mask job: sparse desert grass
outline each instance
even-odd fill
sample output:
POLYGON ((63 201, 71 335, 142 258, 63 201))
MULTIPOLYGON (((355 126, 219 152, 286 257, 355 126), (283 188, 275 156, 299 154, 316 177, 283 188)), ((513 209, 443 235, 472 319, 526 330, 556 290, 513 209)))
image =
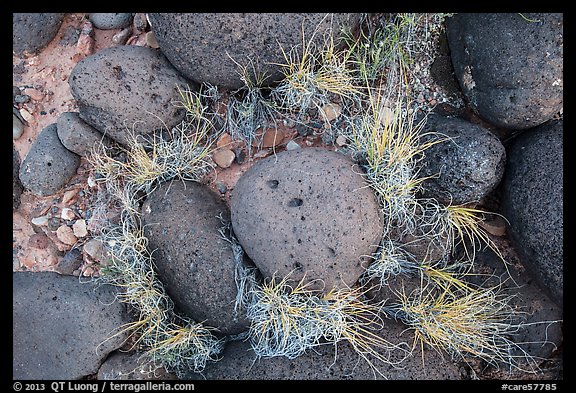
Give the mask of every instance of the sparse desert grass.
POLYGON ((445 139, 440 135, 425 135, 422 130, 426 118, 417 121, 410 90, 411 57, 421 46, 414 38, 424 19, 414 14, 398 14, 390 23, 363 30, 357 38, 347 36, 348 48, 339 48, 332 38, 315 47, 311 38, 302 36, 302 45, 284 49, 283 80, 273 89, 262 86, 266 77, 255 64, 238 64, 244 86, 229 97, 223 125, 215 126, 213 120, 222 116, 210 111, 205 101, 216 102, 218 90, 208 85, 201 93, 184 90, 177 104, 186 109, 187 120, 168 132, 169 138, 154 137, 144 144, 135 137, 123 153, 124 159, 114 158, 104 149, 94 153, 91 161, 108 196, 102 199, 104 205, 113 204, 121 210, 120 223, 103 222, 101 237, 112 256, 103 270, 103 277, 121 288, 120 300, 130 305, 138 314, 136 321, 124 327, 138 336, 137 343, 143 345, 152 359, 179 373, 189 369, 201 371, 209 361, 217 360, 224 343, 213 330, 174 312, 172 302, 154 272, 153 259, 139 223, 139 201, 159 184, 172 180, 199 180, 214 166, 209 159, 219 132, 226 130, 236 140, 245 141, 250 152, 257 130, 274 123, 283 117, 300 121, 329 103, 339 102, 342 108, 340 133, 348 140, 347 152, 354 158, 374 193, 386 220, 382 241, 364 275, 384 286, 400 275, 413 276, 421 285, 409 294, 399 290, 394 298, 375 304, 366 299, 367 288, 363 286, 323 292, 311 289, 303 280, 293 286, 286 276, 262 280, 256 268, 243 264, 243 251, 227 222, 223 222, 221 233, 234 252, 237 293, 235 314, 245 313, 251 324, 248 332, 229 339, 247 339, 258 357, 282 356, 292 359, 320 345, 334 345, 345 340, 377 371, 378 362, 401 366, 396 354, 407 356, 417 347, 428 346, 447 353, 458 360, 476 357, 495 367, 519 368, 522 359, 531 371, 537 369, 536 361, 512 338, 524 326, 515 319, 521 314, 510 306, 512 297, 503 293, 500 286, 484 288, 470 284, 467 280, 477 250, 485 244, 501 256, 499 250, 479 225, 486 212, 467 206, 445 206, 432 199, 419 199, 417 194, 424 179, 418 175, 421 162, 428 147, 445 139), (433 261, 419 261, 388 235, 392 228, 402 228, 403 233, 414 234, 443 250, 443 257, 433 261), (383 327, 382 313, 406 324, 414 334, 414 344, 392 343, 376 332, 383 327), (464 246, 466 257, 458 262, 451 261, 452 253, 460 244, 464 246))
POLYGON ((270 97, 270 89, 265 86, 265 82, 269 76, 261 70, 253 60, 247 65, 238 64, 233 58, 232 60, 238 65, 240 77, 244 84, 241 88, 233 92, 229 98, 227 105, 226 116, 226 126, 233 140, 245 141, 250 154, 254 142, 257 138, 256 131, 260 128, 277 125, 277 119, 280 113, 277 105, 270 97))
POLYGON ((440 288, 433 286, 423 286, 409 295, 402 291, 398 294, 399 303, 382 307, 385 312, 408 325, 414 332, 413 348, 419 347, 423 351, 425 345, 447 353, 456 361, 468 361, 472 358, 478 358, 495 368, 519 369, 532 373, 537 372, 539 360, 525 351, 522 343, 515 342, 514 338, 525 325, 521 321, 523 312, 511 307, 513 295, 506 294, 500 285, 486 288, 468 286, 453 288, 446 287, 440 288))
POLYGON ((306 38, 302 31, 302 42, 301 46, 290 48, 281 48, 284 56, 284 62, 278 64, 282 69, 284 79, 272 90, 272 97, 283 111, 295 114, 296 119, 300 120, 312 110, 316 110, 333 101, 333 97, 348 98, 353 98, 362 93, 349 67, 350 52, 343 50, 339 50, 332 36, 320 44, 315 44, 314 37, 306 38))
POLYGON ((283 356, 292 359, 319 345, 335 344, 344 340, 350 343, 356 352, 372 366, 376 362, 397 365, 400 361, 393 361, 392 353, 408 353, 405 343, 391 343, 375 331, 382 328, 382 320, 379 313, 379 305, 370 303, 361 298, 368 289, 361 287, 332 290, 326 293, 311 289, 312 281, 305 283, 303 279, 295 285, 290 284, 287 276, 280 279, 274 277, 257 286, 251 291, 246 314, 251 321, 249 340, 253 349, 258 356, 267 357, 283 356))
POLYGON ((108 260, 103 263, 100 280, 119 287, 118 299, 129 306, 136 317, 134 321, 122 327, 120 332, 128 332, 135 337, 134 346, 139 345, 146 351, 146 355, 154 364, 160 364, 178 375, 190 370, 201 372, 208 361, 216 361, 223 346, 223 339, 216 336, 214 330, 175 313, 173 303, 155 272, 152 253, 148 248, 148 242, 140 222, 140 201, 162 183, 169 181, 198 181, 214 166, 209 159, 218 131, 213 125, 196 92, 181 91, 182 103, 187 111, 187 119, 169 131, 169 138, 163 138, 155 135, 147 141, 132 136, 127 147, 123 148, 123 158, 113 157, 107 149, 94 150, 90 159, 101 186, 100 210, 113 207, 119 210, 118 222, 103 221, 98 236, 108 252, 108 260))

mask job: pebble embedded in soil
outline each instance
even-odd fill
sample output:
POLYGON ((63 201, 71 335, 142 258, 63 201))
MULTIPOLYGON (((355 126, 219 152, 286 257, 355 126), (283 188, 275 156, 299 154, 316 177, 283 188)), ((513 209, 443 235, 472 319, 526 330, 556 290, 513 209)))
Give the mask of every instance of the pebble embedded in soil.
POLYGON ((213 161, 220 167, 223 168, 228 168, 234 161, 235 157, 235 153, 232 151, 228 149, 220 149, 216 151, 215 151, 212 156, 213 161))
POLYGON ((81 238, 86 237, 88 233, 86 223, 87 222, 83 219, 79 219, 72 225, 73 233, 77 238, 81 238))
POLYGON ((20 138, 23 133, 24 129, 24 126, 17 116, 13 114, 13 139, 16 140, 20 138))
POLYGON ((101 241, 97 239, 89 239, 83 246, 83 250, 89 257, 98 262, 100 262, 103 260, 105 252, 104 247, 101 241))
POLYGON ((66 225, 61 225, 56 231, 57 238, 63 243, 67 245, 74 245, 78 240, 76 236, 74 234, 72 228, 66 225))

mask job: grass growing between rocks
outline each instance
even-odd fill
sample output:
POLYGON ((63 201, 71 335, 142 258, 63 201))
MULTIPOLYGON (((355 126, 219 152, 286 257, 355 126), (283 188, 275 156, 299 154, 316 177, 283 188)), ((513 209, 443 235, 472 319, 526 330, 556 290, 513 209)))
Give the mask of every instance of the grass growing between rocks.
POLYGON ((102 268, 100 280, 116 286, 120 289, 118 299, 129 306, 135 315, 135 321, 123 327, 120 333, 128 332, 136 338, 134 345, 142 346, 151 362, 179 375, 191 370, 201 372, 209 361, 216 361, 223 347, 224 340, 217 337, 214 330, 175 312, 173 303, 155 272, 153 258, 148 249, 148 243, 140 223, 140 205, 143 199, 161 183, 174 180, 198 181, 214 166, 209 158, 218 134, 200 100, 200 96, 189 91, 181 92, 182 104, 187 110, 187 119, 169 131, 168 139, 153 135, 148 144, 133 136, 127 147, 122 149, 121 155, 115 158, 105 149, 95 150, 90 159, 101 186, 100 209, 115 209, 119 211, 119 220, 101 220, 99 237, 107 250, 109 258, 102 268))
POLYGON ((199 181, 214 165, 209 159, 220 131, 226 129, 233 139, 245 141, 250 151, 258 129, 275 123, 278 118, 294 116, 298 123, 330 103, 339 102, 342 108, 340 134, 348 141, 344 151, 354 159, 376 198, 386 219, 382 241, 365 273, 366 281, 375 280, 381 286, 392 284, 399 276, 412 277, 421 284, 414 292, 395 291, 396 298, 376 304, 366 299, 367 286, 323 292, 311 289, 309 283, 290 284, 289 277, 260 278, 256 269, 242 264, 243 250, 228 228, 222 228, 221 236, 229 242, 234 252, 238 293, 235 312, 245 312, 251 323, 248 333, 230 339, 247 339, 258 357, 282 356, 293 359, 318 346, 346 342, 378 372, 378 363, 401 366, 396 354, 408 356, 418 347, 422 350, 427 346, 448 354, 456 360, 478 358, 495 367, 520 368, 519 360, 526 360, 531 371, 537 369, 536 361, 511 339, 524 325, 515 322, 520 313, 510 306, 511 296, 504 295, 501 286, 484 288, 470 284, 467 279, 477 250, 487 245, 504 260, 500 252, 479 224, 486 212, 467 206, 445 206, 433 199, 419 199, 418 193, 425 178, 419 176, 420 164, 430 146, 446 139, 441 135, 423 134, 424 119, 417 121, 411 90, 411 56, 418 48, 413 36, 424 19, 411 14, 401 14, 388 23, 362 30, 358 37, 346 36, 348 47, 340 47, 331 39, 318 46, 302 37, 302 46, 284 49, 284 79, 274 88, 263 88, 265 77, 254 64, 238 65, 245 85, 229 97, 225 116, 208 111, 205 101, 216 103, 218 91, 208 85, 203 92, 182 91, 179 105, 187 111, 187 119, 169 132, 169 138, 152 137, 148 144, 134 138, 123 152, 124 159, 114 158, 104 150, 94 153, 91 160, 107 196, 101 204, 120 208, 120 223, 103 223, 101 237, 111 256, 101 278, 121 288, 119 299, 132 307, 138 315, 136 321, 123 328, 137 336, 137 343, 145 347, 151 359, 180 374, 190 370, 201 372, 208 362, 217 360, 225 341, 218 338, 213 330, 175 313, 173 304, 157 277, 139 219, 139 202, 160 184, 173 179, 199 181), (421 261, 404 249, 399 238, 392 237, 393 230, 421 239, 443 251, 440 259, 421 261), (407 343, 392 343, 379 334, 383 327, 382 313, 404 323, 415 334, 412 349, 407 343), (455 248, 464 246, 466 258, 456 262, 451 261, 455 248), (216 119, 224 120, 221 126, 215 126, 216 119))
POLYGON ((538 362, 542 360, 532 356, 522 348, 524 343, 513 342, 513 337, 527 325, 521 324, 522 313, 511 306, 513 295, 506 295, 504 290, 499 286, 486 288, 475 287, 452 275, 449 279, 444 275, 441 286, 429 284, 407 295, 403 289, 398 294, 399 303, 382 307, 386 313, 409 326, 414 332, 413 348, 420 347, 423 357, 424 345, 448 353, 454 361, 463 361, 468 362, 471 357, 476 358, 497 369, 505 367, 510 371, 516 369, 532 373, 539 371, 538 362))
POLYGON ((247 316, 251 321, 248 339, 254 352, 261 357, 271 357, 282 356, 293 359, 320 345, 336 345, 342 341, 347 341, 358 354, 378 372, 377 362, 393 365, 398 365, 403 360, 393 360, 393 355, 400 352, 408 354, 405 343, 391 343, 375 332, 383 327, 379 311, 381 306, 364 301, 363 297, 367 289, 361 287, 332 290, 327 293, 310 288, 313 282, 305 282, 305 277, 295 285, 289 283, 289 276, 279 279, 275 276, 261 284, 254 285, 245 299, 246 303, 247 316))
POLYGON ((455 359, 479 358, 493 367, 520 368, 523 361, 529 372, 537 372, 537 360, 522 349, 522 343, 512 342, 513 336, 525 326, 517 322, 521 313, 511 306, 512 296, 505 296, 500 286, 483 288, 472 285, 467 279, 471 272, 477 250, 487 246, 506 264, 503 255, 480 225, 486 212, 467 205, 443 205, 433 198, 422 199, 418 195, 424 178, 419 176, 420 164, 430 146, 445 141, 447 136, 423 133, 426 112, 420 121, 415 120, 417 106, 413 104, 410 84, 412 79, 411 56, 414 51, 421 50, 412 38, 413 32, 422 28, 419 24, 423 19, 407 14, 402 14, 393 19, 393 23, 372 29, 369 35, 360 34, 358 42, 347 38, 351 45, 353 65, 365 83, 362 105, 351 110, 344 110, 347 126, 340 131, 348 142, 347 150, 356 161, 379 203, 386 223, 381 244, 362 280, 367 283, 374 279, 381 286, 392 284, 397 276, 411 277, 421 283, 410 295, 401 290, 381 308, 386 314, 406 324, 414 333, 414 348, 428 346, 447 353, 455 359), (441 255, 434 258, 421 260, 407 252, 401 244, 403 235, 409 235, 440 251, 441 255), (465 257, 455 262, 453 253, 460 247, 464 247, 465 257))

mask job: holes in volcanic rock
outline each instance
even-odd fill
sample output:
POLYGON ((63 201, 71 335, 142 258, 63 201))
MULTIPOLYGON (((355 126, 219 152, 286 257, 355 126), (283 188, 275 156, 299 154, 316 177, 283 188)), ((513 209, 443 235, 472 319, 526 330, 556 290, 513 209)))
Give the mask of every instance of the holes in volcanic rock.
POLYGON ((303 268, 302 264, 298 262, 294 262, 293 265, 295 270, 301 271, 303 268))
POLYGON ((265 183, 272 189, 276 189, 278 188, 279 182, 278 180, 269 180, 265 183))
POLYGON ((303 200, 299 198, 293 198, 293 199, 289 201, 288 206, 293 207, 298 207, 302 205, 303 204, 303 200))

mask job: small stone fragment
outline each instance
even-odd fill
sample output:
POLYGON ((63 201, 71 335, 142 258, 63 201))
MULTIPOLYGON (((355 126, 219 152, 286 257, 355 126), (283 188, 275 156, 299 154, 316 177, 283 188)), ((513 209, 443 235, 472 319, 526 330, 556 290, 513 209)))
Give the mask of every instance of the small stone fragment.
POLYGON ((148 46, 155 49, 159 48, 159 45, 156 39, 155 35, 153 31, 150 31, 146 33, 146 42, 148 46))
POLYGON ((36 249, 46 249, 48 246, 50 241, 47 236, 43 233, 36 233, 29 237, 28 244, 29 246, 36 249))
POLYGON ((32 100, 36 101, 40 101, 44 98, 44 94, 40 91, 36 89, 32 88, 28 88, 24 89, 23 93, 29 96, 32 100))
POLYGON ((72 220, 75 218, 75 214, 73 210, 69 208, 63 208, 61 214, 61 218, 65 220, 72 220))
POLYGON ((34 119, 33 115, 27 110, 24 108, 23 108, 19 111, 22 117, 26 122, 31 123, 34 119))
POLYGON ((13 139, 16 140, 21 137, 22 133, 23 135, 24 126, 17 116, 13 114, 13 139))
POLYGON ((222 194, 225 194, 227 190, 227 188, 225 184, 221 182, 217 182, 216 185, 217 190, 222 194))
POLYGON ((271 128, 267 128, 265 131, 261 128, 256 131, 256 136, 251 145, 255 147, 259 146, 263 148, 268 148, 275 147, 281 144, 284 138, 284 133, 281 129, 271 128))
POLYGON ((226 149, 220 149, 216 151, 215 151, 212 156, 213 161, 220 167, 223 168, 228 168, 233 162, 235 158, 235 154, 233 151, 226 149))
POLYGON ((55 267, 54 270, 61 274, 69 275, 73 275, 73 274, 76 269, 79 269, 83 262, 81 253, 76 247, 67 252, 64 256, 58 263, 55 267))
POLYGON ((48 221, 50 217, 49 215, 43 215, 45 216, 36 217, 31 220, 31 222, 33 225, 40 226, 44 226, 48 224, 48 221))
POLYGON ((264 158, 268 156, 272 153, 272 151, 267 149, 263 149, 265 150, 258 151, 258 152, 254 154, 254 158, 264 158))
POLYGON ((299 144, 292 140, 290 140, 287 145, 287 150, 296 150, 301 148, 301 146, 299 144))
POLYGON ((128 27, 115 34, 112 38, 112 43, 119 45, 125 45, 132 32, 132 28, 128 27))
POLYGON ((56 231, 57 238, 63 243, 67 245, 74 245, 78 240, 76 236, 74 234, 72 228, 66 225, 61 225, 56 231))
POLYGON ((341 147, 347 144, 347 140, 345 136, 341 135, 336 138, 336 144, 340 147, 341 147))
POLYGON ((133 26, 136 31, 140 32, 144 32, 148 26, 148 22, 145 13, 136 13, 133 18, 133 26))
POLYGON ((83 219, 79 219, 74 223, 72 227, 74 235, 78 238, 82 238, 86 236, 87 236, 88 232, 87 231, 86 221, 83 219))
POLYGON ((88 266, 83 270, 82 275, 86 277, 92 276, 94 272, 94 269, 92 267, 88 266))
POLYGON ((340 106, 338 104, 330 103, 323 106, 320 111, 321 117, 323 119, 327 122, 330 122, 338 117, 342 111, 340 106))
POLYGON ((86 254, 94 260, 98 262, 101 262, 103 258, 104 254, 103 245, 101 241, 96 239, 91 239, 84 244, 83 249, 86 254))
POLYGON ((65 192, 62 198, 62 204, 67 205, 78 192, 78 189, 73 189, 65 192))
POLYGON ((219 138, 217 142, 217 147, 219 148, 227 146, 231 144, 232 143, 232 139, 229 133, 223 133, 219 138))

